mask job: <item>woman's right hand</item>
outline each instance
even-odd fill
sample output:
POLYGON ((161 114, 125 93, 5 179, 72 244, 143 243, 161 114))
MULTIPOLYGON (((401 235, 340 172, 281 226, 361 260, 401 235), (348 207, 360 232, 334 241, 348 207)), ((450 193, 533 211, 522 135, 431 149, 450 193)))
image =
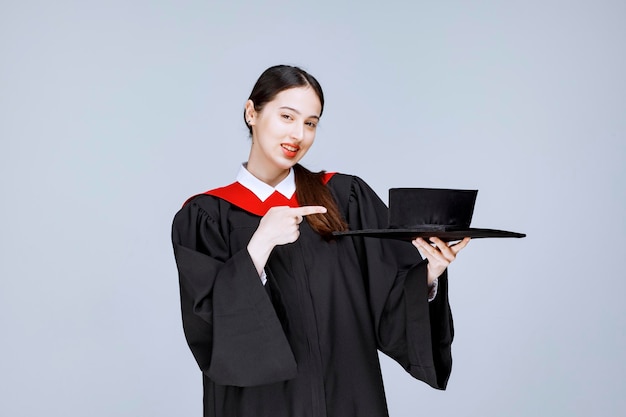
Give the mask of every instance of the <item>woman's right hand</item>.
POLYGON ((307 206, 294 208, 286 206, 279 206, 270 208, 261 220, 247 247, 248 251, 260 276, 273 248, 278 245, 282 245, 294 242, 299 238, 299 225, 303 220, 304 216, 312 214, 319 214, 326 213, 326 208, 321 206, 307 206))

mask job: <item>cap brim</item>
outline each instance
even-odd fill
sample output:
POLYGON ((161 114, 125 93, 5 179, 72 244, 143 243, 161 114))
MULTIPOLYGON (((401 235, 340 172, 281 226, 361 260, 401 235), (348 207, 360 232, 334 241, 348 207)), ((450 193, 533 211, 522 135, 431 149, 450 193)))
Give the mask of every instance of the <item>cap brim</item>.
POLYGON ((431 237, 437 237, 445 241, 461 240, 465 237, 476 238, 522 238, 527 235, 515 232, 491 229, 487 229, 469 228, 469 229, 448 231, 442 230, 404 229, 366 229, 362 230, 333 232, 333 235, 338 237, 347 236, 354 236, 369 237, 410 241, 418 237, 428 238, 431 237))

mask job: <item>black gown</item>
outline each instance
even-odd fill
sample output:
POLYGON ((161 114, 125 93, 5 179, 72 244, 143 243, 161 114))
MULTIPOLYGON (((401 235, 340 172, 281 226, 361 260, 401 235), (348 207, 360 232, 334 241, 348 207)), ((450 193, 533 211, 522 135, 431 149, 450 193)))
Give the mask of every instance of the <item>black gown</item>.
MULTIPOLYGON (((263 286, 246 247, 261 218, 216 196, 200 195, 189 200, 175 217, 172 237, 180 281, 180 292, 184 332, 191 350, 203 373, 205 417, 379 417, 388 415, 377 349, 393 358, 413 376, 438 389, 445 389, 451 368, 452 319, 448 302, 446 274, 440 277, 437 297, 429 303, 425 262, 411 243, 373 238, 347 237, 326 241, 303 221, 300 226, 300 238, 294 243, 275 247, 266 265, 267 283, 263 286)), ((350 229, 383 228, 387 226, 387 208, 369 186, 357 177, 337 173, 327 183, 350 229)))

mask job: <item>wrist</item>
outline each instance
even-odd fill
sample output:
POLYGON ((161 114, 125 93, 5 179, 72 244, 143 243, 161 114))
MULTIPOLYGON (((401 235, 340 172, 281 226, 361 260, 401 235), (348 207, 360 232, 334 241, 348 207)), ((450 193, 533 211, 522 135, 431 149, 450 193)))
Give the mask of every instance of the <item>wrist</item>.
POLYGON ((430 263, 427 266, 427 283, 430 289, 436 283, 445 270, 441 271, 435 270, 430 263))
POLYGON ((246 248, 256 268, 258 273, 261 274, 269 257, 272 250, 275 245, 268 242, 257 234, 255 233, 250 240, 246 248))
POLYGON ((256 254, 260 256, 269 255, 269 254, 275 245, 271 244, 271 243, 255 234, 250 240, 247 246, 248 251, 252 254, 256 254))

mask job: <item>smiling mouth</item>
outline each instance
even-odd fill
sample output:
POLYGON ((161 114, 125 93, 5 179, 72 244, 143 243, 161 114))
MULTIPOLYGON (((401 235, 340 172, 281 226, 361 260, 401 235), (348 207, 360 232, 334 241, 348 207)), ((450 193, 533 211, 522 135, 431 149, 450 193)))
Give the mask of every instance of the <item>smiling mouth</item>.
POLYGON ((296 145, 284 144, 284 143, 280 145, 282 148, 291 153, 296 153, 300 148, 296 145))

